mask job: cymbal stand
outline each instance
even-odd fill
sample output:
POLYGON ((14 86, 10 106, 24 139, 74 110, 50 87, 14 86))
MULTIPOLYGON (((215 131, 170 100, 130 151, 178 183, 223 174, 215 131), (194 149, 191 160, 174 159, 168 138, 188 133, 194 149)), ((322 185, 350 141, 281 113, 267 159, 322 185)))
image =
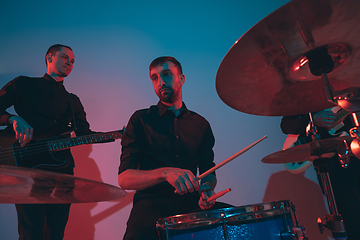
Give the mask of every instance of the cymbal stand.
POLYGON ((321 233, 323 234, 325 228, 331 230, 334 239, 347 239, 345 229, 343 223, 342 216, 338 212, 330 180, 329 172, 329 168, 331 164, 331 158, 319 158, 313 161, 314 168, 320 177, 323 188, 324 193, 326 197, 329 209, 330 215, 323 216, 327 223, 323 223, 319 217, 318 221, 318 225, 321 233))
MULTIPOLYGON (((329 167, 331 164, 331 158, 320 158, 314 160, 313 163, 315 169, 319 177, 320 177, 323 188, 324 193, 326 197, 329 209, 330 215, 323 216, 327 223, 323 224, 320 218, 318 220, 318 225, 321 233, 323 233, 324 229, 327 228, 332 231, 332 235, 334 239, 347 239, 347 238, 342 218, 337 209, 335 199, 332 188, 329 173, 329 167)), ((327 46, 320 46, 322 47, 315 48, 311 50, 305 54, 308 60, 309 67, 312 74, 316 76, 321 76, 324 81, 324 92, 326 96, 328 101, 337 104, 335 97, 334 99, 333 89, 331 85, 328 80, 327 73, 331 72, 334 68, 334 63, 332 57, 328 53, 327 46)), ((311 124, 315 127, 314 123, 311 124)), ((313 134, 316 135, 316 132, 313 134)), ((318 155, 321 156, 322 154, 318 155)))

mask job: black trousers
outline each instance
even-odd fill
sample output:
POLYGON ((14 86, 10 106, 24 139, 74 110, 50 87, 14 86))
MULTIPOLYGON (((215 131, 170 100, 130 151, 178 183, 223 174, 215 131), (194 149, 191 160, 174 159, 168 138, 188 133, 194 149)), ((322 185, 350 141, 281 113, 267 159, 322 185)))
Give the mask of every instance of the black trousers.
MULTIPOLYGON (((65 228, 68 220, 70 208, 71 204, 15 204, 16 209, 17 211, 19 240, 63 240, 65 228)), ((34 194, 38 194, 36 191, 38 183, 41 188, 44 180, 32 179, 34 180, 33 188, 30 192, 30 195, 34 194)), ((73 167, 72 166, 61 169, 55 170, 55 172, 66 174, 73 175, 73 167)), ((51 194, 53 189, 51 188, 52 184, 51 182, 48 182, 49 192, 48 194, 51 194)), ((42 194, 47 194, 42 188, 42 194)))
MULTIPOLYGON (((195 195, 194 193, 181 195, 174 194, 169 196, 149 196, 136 193, 134 196, 134 203, 127 224, 126 232, 123 239, 126 240, 159 240, 159 235, 156 226, 156 221, 160 218, 172 216, 179 214, 185 214, 195 212, 202 211, 198 205, 199 196, 196 191, 195 195)), ((209 211, 216 209, 224 208, 233 206, 225 203, 217 202, 209 211)))
POLYGON ((18 226, 19 240, 62 240, 64 236, 64 232, 67 221, 69 216, 70 204, 15 204, 17 212, 18 218, 18 226))

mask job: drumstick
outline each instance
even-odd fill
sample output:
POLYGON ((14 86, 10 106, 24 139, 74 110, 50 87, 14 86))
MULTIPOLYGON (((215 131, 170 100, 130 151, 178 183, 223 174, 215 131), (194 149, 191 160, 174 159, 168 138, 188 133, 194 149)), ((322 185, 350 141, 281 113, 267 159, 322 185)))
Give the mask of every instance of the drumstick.
POLYGON ((213 172, 219 168, 223 166, 236 158, 247 151, 253 147, 257 144, 264 140, 264 139, 268 137, 265 134, 265 136, 253 143, 236 153, 210 169, 197 177, 196 176, 196 180, 199 180, 205 177, 213 172))
MULTIPOLYGON (((213 172, 219 168, 233 160, 253 147, 262 141, 266 138, 267 138, 266 134, 265 136, 258 140, 241 150, 230 157, 226 159, 222 162, 213 167, 197 177, 194 178, 195 181, 197 181, 205 177, 213 172)), ((176 189, 174 192, 177 193, 178 193, 176 189)))
POLYGON ((204 201, 208 202, 212 201, 220 197, 221 197, 227 193, 231 191, 231 188, 229 188, 227 189, 222 191, 212 196, 206 200, 204 201))

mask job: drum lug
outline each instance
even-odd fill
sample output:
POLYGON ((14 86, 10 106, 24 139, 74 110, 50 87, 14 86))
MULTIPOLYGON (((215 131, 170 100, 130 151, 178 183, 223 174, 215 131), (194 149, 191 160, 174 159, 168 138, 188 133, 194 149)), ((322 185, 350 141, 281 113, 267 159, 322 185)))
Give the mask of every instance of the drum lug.
POLYGON ((339 213, 338 215, 327 215, 324 217, 326 222, 324 224, 321 218, 318 218, 317 222, 321 234, 323 234, 325 229, 329 229, 332 233, 333 238, 338 239, 348 239, 345 237, 347 237, 345 229, 343 222, 342 217, 339 213))
POLYGON ((282 232, 280 236, 281 236, 281 240, 308 240, 308 237, 306 235, 306 231, 304 226, 295 226, 297 227, 293 227, 293 231, 291 232, 282 232))
POLYGON ((296 238, 295 239, 295 234, 291 232, 283 232, 279 235, 281 236, 281 240, 295 240, 296 238))
POLYGON ((306 234, 306 231, 304 226, 296 226, 298 227, 293 227, 293 231, 295 232, 295 238, 293 239, 300 240, 308 240, 308 238, 306 234))

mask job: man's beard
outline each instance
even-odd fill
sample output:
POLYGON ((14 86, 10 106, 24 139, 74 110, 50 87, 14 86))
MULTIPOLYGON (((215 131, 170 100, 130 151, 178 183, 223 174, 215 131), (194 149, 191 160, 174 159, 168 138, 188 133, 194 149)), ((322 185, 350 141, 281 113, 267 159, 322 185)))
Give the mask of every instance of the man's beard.
POLYGON ((161 91, 160 91, 158 96, 162 102, 168 103, 172 104, 173 103, 177 100, 179 95, 178 92, 175 92, 174 89, 170 88, 166 88, 170 91, 169 92, 168 94, 162 94, 161 91))

